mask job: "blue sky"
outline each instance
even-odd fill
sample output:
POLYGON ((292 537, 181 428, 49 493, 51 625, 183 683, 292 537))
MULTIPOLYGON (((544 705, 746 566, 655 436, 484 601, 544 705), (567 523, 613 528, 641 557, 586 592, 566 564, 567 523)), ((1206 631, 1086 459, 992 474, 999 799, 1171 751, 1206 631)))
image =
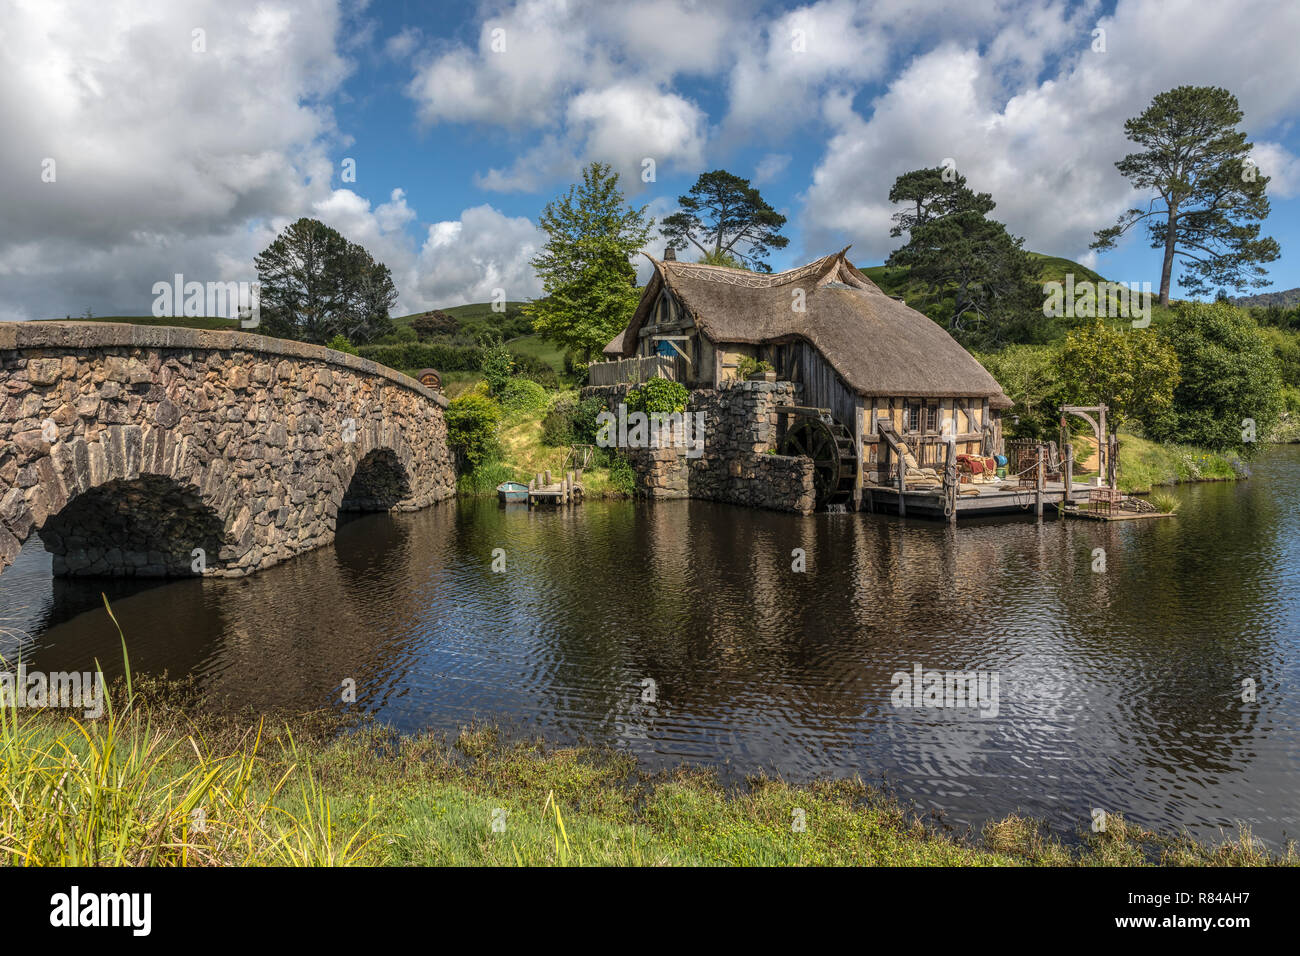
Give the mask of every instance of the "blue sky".
POLYGON ((1121 127, 1160 91, 1183 84, 1224 86, 1238 96, 1274 206, 1263 231, 1279 240, 1284 256, 1269 268, 1274 290, 1300 286, 1300 74, 1292 64, 1300 4, 1252 1, 1231 5, 1126 0, 1116 3, 825 0, 805 5, 676 0, 605 2, 523 0, 476 5, 320 0, 104 0, 100 3, 22 0, 0 28, 0 118, 12 133, 0 144, 7 226, 0 238, 0 319, 148 312, 154 283, 178 273, 199 281, 252 279, 252 257, 287 223, 304 214, 328 221, 391 265, 405 311, 486 300, 499 287, 515 300, 540 289, 528 263, 541 240, 535 224, 542 207, 596 158, 622 171, 633 200, 661 218, 702 171, 721 167, 756 181, 766 198, 789 219, 790 246, 769 260, 779 270, 853 243, 857 263, 878 264, 899 241, 889 238, 889 186, 899 173, 952 159, 973 188, 993 193, 999 217, 1034 250, 1079 259, 1114 280, 1158 283, 1160 258, 1139 236, 1098 258, 1086 250, 1091 235, 1137 199, 1112 165, 1129 147, 1121 127), (655 181, 640 181, 646 158, 655 160, 655 181), (40 176, 48 159, 56 162, 55 182, 40 176), (342 176, 346 159, 355 160, 355 182, 342 176))

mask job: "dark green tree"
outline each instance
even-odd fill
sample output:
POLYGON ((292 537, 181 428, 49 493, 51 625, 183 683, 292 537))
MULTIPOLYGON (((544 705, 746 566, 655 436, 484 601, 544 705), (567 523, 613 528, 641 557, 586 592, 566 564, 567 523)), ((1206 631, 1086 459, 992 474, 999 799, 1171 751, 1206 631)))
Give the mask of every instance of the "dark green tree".
POLYGON ((1269 285, 1263 265, 1278 258, 1281 252, 1275 239, 1258 235, 1270 208, 1265 189, 1269 181, 1248 158, 1252 145, 1237 127, 1244 117, 1235 97, 1222 88, 1183 86, 1157 95, 1144 113, 1125 122, 1126 136, 1144 149, 1129 154, 1115 164, 1136 189, 1156 193, 1146 209, 1131 208, 1113 226, 1098 231, 1091 249, 1108 250, 1135 224, 1144 223, 1153 249, 1163 249, 1159 302, 1168 306, 1172 271, 1176 258, 1185 269, 1178 279, 1191 295, 1204 295, 1217 286, 1230 286, 1238 290, 1269 285))
POLYGON ((546 338, 589 359, 625 328, 640 297, 631 260, 648 241, 653 224, 643 205, 639 210, 626 205, 617 177, 608 164, 593 163, 584 170, 582 183, 571 186, 564 196, 547 204, 538 222, 549 237, 541 252, 532 261, 547 294, 525 306, 524 313, 532 318, 534 330, 546 338))
POLYGON ((317 343, 325 343, 340 334, 354 343, 368 342, 392 329, 389 314, 398 297, 388 268, 375 260, 362 246, 349 242, 335 230, 314 219, 302 218, 288 226, 255 260, 261 288, 262 331, 267 334, 317 343))
POLYGON ((891 237, 899 237, 935 219, 961 212, 989 213, 995 206, 990 193, 975 193, 966 186, 966 179, 951 168, 937 167, 914 170, 903 174, 896 179, 889 193, 889 202, 909 204, 892 215, 891 237))
POLYGON ((910 207, 895 215, 894 235, 908 234, 908 241, 891 254, 886 265, 909 268, 909 280, 925 288, 931 308, 943 306, 941 316, 948 329, 961 340, 986 347, 1000 343, 1028 322, 1041 302, 1041 289, 1037 282, 1037 266, 1023 249, 1023 240, 1009 234, 1004 225, 985 216, 995 205, 988 193, 974 193, 955 171, 941 167, 904 174, 897 179, 890 194, 892 201, 908 203, 910 207))
POLYGON ((411 321, 411 327, 416 333, 420 341, 426 341, 440 335, 452 335, 459 329, 459 324, 455 318, 447 313, 439 310, 434 310, 418 316, 411 321))
POLYGON ((669 241, 668 245, 679 251, 692 244, 704 255, 714 257, 726 256, 756 271, 771 272, 770 266, 763 260, 771 249, 781 249, 788 245, 789 239, 779 234, 787 219, 775 211, 749 182, 724 170, 716 170, 701 175, 688 194, 677 198, 681 209, 663 220, 661 232, 669 241))
POLYGON ((1250 454, 1267 440, 1282 410, 1282 382, 1274 349, 1251 317, 1242 310, 1225 303, 1179 303, 1170 322, 1162 327, 1159 334, 1178 356, 1180 372, 1171 407, 1147 410, 1139 415, 1149 436, 1156 441, 1189 443, 1216 449, 1234 448, 1250 454))

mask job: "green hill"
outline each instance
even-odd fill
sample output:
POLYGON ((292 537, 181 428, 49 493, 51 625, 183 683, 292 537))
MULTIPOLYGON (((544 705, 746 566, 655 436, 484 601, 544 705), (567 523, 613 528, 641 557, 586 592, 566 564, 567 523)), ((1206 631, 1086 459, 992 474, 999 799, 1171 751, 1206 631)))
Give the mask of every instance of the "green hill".
MULTIPOLYGON (((951 298, 937 303, 930 300, 925 288, 911 281, 908 268, 890 268, 884 265, 858 268, 887 294, 900 297, 909 305, 926 314, 943 326, 953 306, 951 298)), ((1095 271, 1067 258, 1029 251, 1028 255, 1038 264, 1038 278, 1040 282, 1064 282, 1067 275, 1073 274, 1075 283, 1089 282, 1100 283, 1109 281, 1095 271)), ((1035 314, 1014 333, 1013 341, 1035 344, 1047 344, 1061 340, 1081 319, 1064 317, 1052 318, 1035 314)), ((1169 310, 1152 302, 1152 323, 1158 326, 1168 318, 1169 310)), ((1107 321, 1124 323, 1129 320, 1113 318, 1107 321)))
MULTIPOLYGON (((1064 281, 1066 275, 1073 273, 1076 282, 1083 281, 1100 282, 1105 281, 1100 274, 1069 259, 1029 251, 1029 256, 1039 264, 1039 279, 1043 282, 1064 281)), ((909 280, 910 269, 906 267, 894 268, 881 265, 857 268, 889 295, 902 295, 911 302, 911 298, 922 294, 923 290, 913 287, 909 280)))

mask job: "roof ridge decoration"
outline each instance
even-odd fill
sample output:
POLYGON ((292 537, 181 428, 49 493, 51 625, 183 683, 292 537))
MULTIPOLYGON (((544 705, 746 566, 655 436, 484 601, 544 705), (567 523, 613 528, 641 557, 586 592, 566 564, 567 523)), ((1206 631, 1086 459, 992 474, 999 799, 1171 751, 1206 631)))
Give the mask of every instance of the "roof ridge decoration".
POLYGON ((841 252, 826 255, 802 266, 778 273, 768 274, 755 273, 727 267, 677 261, 663 261, 647 256, 661 273, 747 288, 770 288, 788 284, 813 275, 819 279, 835 273, 850 247, 845 247, 841 252))

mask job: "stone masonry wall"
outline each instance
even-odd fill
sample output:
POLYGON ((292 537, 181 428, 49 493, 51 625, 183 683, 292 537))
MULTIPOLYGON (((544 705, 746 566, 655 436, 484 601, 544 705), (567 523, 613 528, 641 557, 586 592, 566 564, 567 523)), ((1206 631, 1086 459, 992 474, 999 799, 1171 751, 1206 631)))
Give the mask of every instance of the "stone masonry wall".
POLYGON ((0 572, 9 564, 29 534, 40 534, 60 574, 245 574, 332 541, 338 512, 360 467, 347 503, 350 508, 414 510, 452 496, 456 474, 446 443, 445 398, 378 364, 313 345, 241 333, 90 323, 0 323, 0 572))
MULTIPOLYGON (((673 447, 624 449, 637 474, 638 491, 650 499, 695 498, 776 510, 812 513, 815 497, 812 464, 809 460, 772 454, 777 438, 776 406, 797 404, 798 386, 789 382, 743 382, 716 390, 691 391, 686 413, 704 412, 704 454, 690 459, 685 448, 673 447)), ((615 412, 634 384, 585 388, 582 395, 602 397, 615 412)))

